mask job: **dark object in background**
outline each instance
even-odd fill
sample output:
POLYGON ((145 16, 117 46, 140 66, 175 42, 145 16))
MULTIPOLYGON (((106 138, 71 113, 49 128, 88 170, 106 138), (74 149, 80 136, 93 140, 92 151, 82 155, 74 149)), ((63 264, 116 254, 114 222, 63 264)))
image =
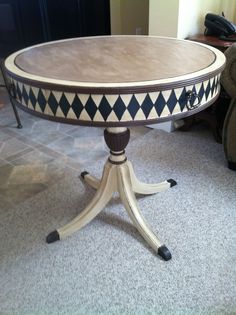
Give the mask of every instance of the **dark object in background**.
POLYGON ((205 35, 219 36, 219 39, 231 41, 236 41, 236 37, 231 37, 229 36, 236 35, 236 25, 227 20, 224 16, 217 15, 215 14, 209 13, 205 16, 205 20, 204 24, 206 28, 205 33, 205 35))
POLYGON ((48 41, 74 37, 104 35, 110 35, 110 0, 23 0, 0 0, 0 58, 4 58, 11 53, 20 49, 36 44, 48 41))
POLYGON ((219 139, 221 139, 220 143, 221 141, 222 143, 222 135, 225 118, 230 105, 231 99, 231 98, 228 94, 224 89, 222 85, 221 86, 221 91, 220 96, 216 102, 216 104, 214 108, 216 120, 216 132, 218 133, 219 139))
POLYGON ((236 171, 236 43, 235 43, 225 51, 226 59, 226 66, 222 73, 221 78, 221 83, 227 93, 231 99, 231 101, 224 121, 223 132, 223 137, 222 137, 224 148, 225 153, 229 168, 236 171))

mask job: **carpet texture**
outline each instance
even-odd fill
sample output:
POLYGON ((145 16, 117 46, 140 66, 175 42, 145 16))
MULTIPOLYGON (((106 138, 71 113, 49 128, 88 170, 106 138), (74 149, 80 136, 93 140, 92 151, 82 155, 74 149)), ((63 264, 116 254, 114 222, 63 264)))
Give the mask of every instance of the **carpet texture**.
MULTIPOLYGON (((21 315, 88 314, 180 314, 209 315, 236 314, 236 173, 227 168, 222 146, 214 142, 211 135, 204 131, 166 133, 162 131, 154 130, 130 144, 127 149, 127 155, 132 162, 137 176, 145 182, 159 182, 173 177, 179 184, 164 192, 151 196, 138 198, 141 211, 153 230, 172 252, 172 260, 165 262, 155 255, 130 222, 124 208, 116 196, 94 221, 83 229, 64 240, 49 245, 45 243, 45 237, 48 233, 70 221, 75 215, 81 211, 94 194, 94 191, 83 184, 76 173, 72 171, 64 178, 36 196, 5 211, 0 213, 0 314, 21 315)), ((86 169, 97 176, 101 174, 102 167, 105 161, 103 159, 86 169)))

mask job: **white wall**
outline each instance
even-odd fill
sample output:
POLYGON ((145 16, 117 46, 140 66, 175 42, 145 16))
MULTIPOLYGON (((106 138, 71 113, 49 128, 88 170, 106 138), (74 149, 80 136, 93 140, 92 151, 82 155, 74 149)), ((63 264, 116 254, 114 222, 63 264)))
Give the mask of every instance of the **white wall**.
POLYGON ((110 0, 111 20, 111 35, 124 34, 135 34, 138 32, 139 34, 146 35, 148 34, 149 14, 149 0, 110 0))
MULTIPOLYGON (((178 27, 179 0, 149 0, 149 35, 155 35, 171 37, 177 37, 178 27)), ((149 127, 156 129, 161 129, 170 132, 174 130, 174 124, 171 120, 163 123, 153 124, 149 127)))
POLYGON ((110 0, 110 10, 111 28, 111 33, 112 35, 116 35, 121 34, 121 7, 120 0, 110 0))
POLYGON ((235 4, 234 13, 233 21, 236 25, 236 6, 235 4))
POLYGON ((149 35, 158 35, 162 36, 175 37, 177 36, 178 22, 179 0, 149 0, 149 35))
POLYGON ((236 21, 236 0, 221 0, 221 11, 223 11, 225 15, 226 18, 231 21, 235 23, 236 21))
POLYGON ((141 34, 145 35, 147 34, 183 38, 204 32, 204 21, 205 15, 209 12, 219 14, 224 11, 226 18, 236 23, 236 0, 110 0, 111 16, 111 34, 135 34, 137 28, 141 28, 141 34))
POLYGON ((121 28, 122 34, 137 34, 137 30, 140 35, 147 35, 148 33, 149 10, 149 0, 121 0, 121 28))
POLYGON ((179 0, 178 24, 178 28, 177 37, 180 38, 184 38, 200 33, 204 33, 204 28, 205 30, 204 23, 205 16, 208 12, 210 13, 221 14, 221 0, 179 0))
POLYGON ((226 18, 234 22, 236 18, 236 0, 149 0, 149 34, 152 35, 166 36, 184 38, 200 33, 204 33, 204 22, 205 16, 208 12, 211 13, 220 14, 224 11, 226 18))

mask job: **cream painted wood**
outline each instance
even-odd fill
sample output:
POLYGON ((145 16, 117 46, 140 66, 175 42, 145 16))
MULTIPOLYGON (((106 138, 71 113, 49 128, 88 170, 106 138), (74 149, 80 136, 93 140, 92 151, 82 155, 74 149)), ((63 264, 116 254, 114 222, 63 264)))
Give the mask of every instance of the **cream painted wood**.
MULTIPOLYGON (((137 179, 130 161, 127 161, 119 165, 113 164, 108 160, 105 165, 101 181, 89 174, 84 175, 84 179, 87 184, 96 189, 98 189, 94 198, 84 211, 69 223, 63 227, 57 230, 61 239, 80 229, 87 224, 98 214, 99 214, 111 198, 114 192, 118 192, 127 212, 133 223, 143 237, 156 253, 159 247, 163 245, 163 244, 151 230, 140 212, 139 207, 134 192, 144 194, 153 194, 170 188, 170 183, 166 182, 155 184, 148 184, 142 183, 137 179)), ((111 153, 110 159, 113 155, 111 153)))
POLYGON ((166 181, 160 182, 162 183, 152 184, 147 184, 142 182, 138 180, 134 172, 133 166, 132 165, 130 161, 127 161, 127 165, 129 169, 130 178, 131 182, 132 190, 136 193, 146 195, 153 194, 164 191, 169 188, 170 188, 170 183, 166 181))
POLYGON ((90 186, 95 189, 98 189, 100 185, 101 181, 94 176, 90 175, 91 174, 86 174, 86 176, 84 176, 84 179, 86 183, 90 186))
POLYGON ((116 163, 120 163, 125 162, 126 158, 126 156, 127 155, 123 154, 117 156, 112 154, 109 156, 109 160, 112 162, 116 163))
POLYGON ((127 130, 127 127, 108 127, 107 130, 109 133, 115 133, 116 134, 124 132, 127 130))
MULTIPOLYGON (((134 193, 147 194, 153 194, 167 189, 171 187, 171 185, 168 181, 157 184, 146 184, 139 181, 134 172, 131 162, 128 161, 124 151, 110 151, 111 153, 106 163, 105 164, 101 180, 100 180, 86 172, 80 174, 86 183, 97 190, 95 196, 86 208, 70 222, 56 231, 58 234, 60 240, 79 230, 87 224, 100 213, 112 197, 113 193, 118 192, 127 212, 133 223, 143 237, 154 250, 154 251, 158 253, 158 249, 162 246, 164 246, 157 237, 151 230, 140 212, 138 204, 134 193)), ((129 139, 129 134, 127 131, 127 127, 112 127, 107 129, 110 134, 126 133, 126 135, 129 139)), ((170 259, 171 256, 165 256, 166 260, 170 259)))
POLYGON ((155 252, 157 252, 159 247, 163 245, 157 237, 151 230, 145 221, 141 213, 135 196, 131 186, 131 181, 129 169, 127 163, 117 166, 118 170, 117 174, 118 178, 118 188, 121 199, 131 219, 135 226, 146 241, 152 247, 155 252))
MULTIPOLYGON (((126 161, 127 165, 129 169, 131 184, 132 189, 134 193, 140 194, 147 195, 158 193, 166 190, 170 188, 170 184, 168 181, 164 181, 160 183, 153 184, 149 184, 139 181, 135 174, 132 164, 130 161, 126 161)), ((95 189, 98 189, 100 184, 100 180, 90 174, 86 174, 84 178, 85 182, 90 186, 95 189)), ((112 156, 113 159, 115 157, 113 156, 112 156)), ((111 156, 110 159, 111 160, 111 156)))
POLYGON ((92 200, 84 210, 69 223, 64 226, 64 227, 57 229, 60 239, 62 239, 71 234, 79 230, 87 224, 94 218, 97 216, 110 200, 112 196, 113 192, 117 190, 116 173, 116 167, 110 163, 106 163, 104 169, 103 174, 99 188, 96 193, 92 200))

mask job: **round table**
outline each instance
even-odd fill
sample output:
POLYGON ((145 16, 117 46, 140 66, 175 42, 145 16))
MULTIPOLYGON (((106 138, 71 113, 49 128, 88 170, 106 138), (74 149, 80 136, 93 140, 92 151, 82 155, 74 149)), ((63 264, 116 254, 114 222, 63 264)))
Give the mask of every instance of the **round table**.
POLYGON ((201 44, 183 40, 150 36, 106 36, 102 37, 76 38, 46 43, 27 48, 10 55, 5 61, 5 70, 11 89, 11 95, 19 107, 40 117, 66 123, 105 127, 104 135, 106 143, 110 150, 110 155, 104 167, 102 178, 98 179, 86 172, 81 173, 82 179, 97 190, 95 196, 85 209, 68 224, 50 233, 46 239, 49 244, 63 238, 80 229, 87 224, 102 210, 112 197, 114 192, 118 191, 121 199, 133 223, 150 246, 165 260, 169 260, 171 256, 169 249, 157 237, 151 230, 140 212, 135 193, 142 194, 152 194, 163 191, 177 184, 174 179, 169 179, 157 184, 146 184, 139 181, 135 175, 132 165, 125 155, 125 148, 129 141, 130 132, 128 127, 132 125, 144 125, 182 118, 202 110, 211 105, 218 97, 220 90, 220 76, 225 64, 225 56, 215 48, 201 44))

